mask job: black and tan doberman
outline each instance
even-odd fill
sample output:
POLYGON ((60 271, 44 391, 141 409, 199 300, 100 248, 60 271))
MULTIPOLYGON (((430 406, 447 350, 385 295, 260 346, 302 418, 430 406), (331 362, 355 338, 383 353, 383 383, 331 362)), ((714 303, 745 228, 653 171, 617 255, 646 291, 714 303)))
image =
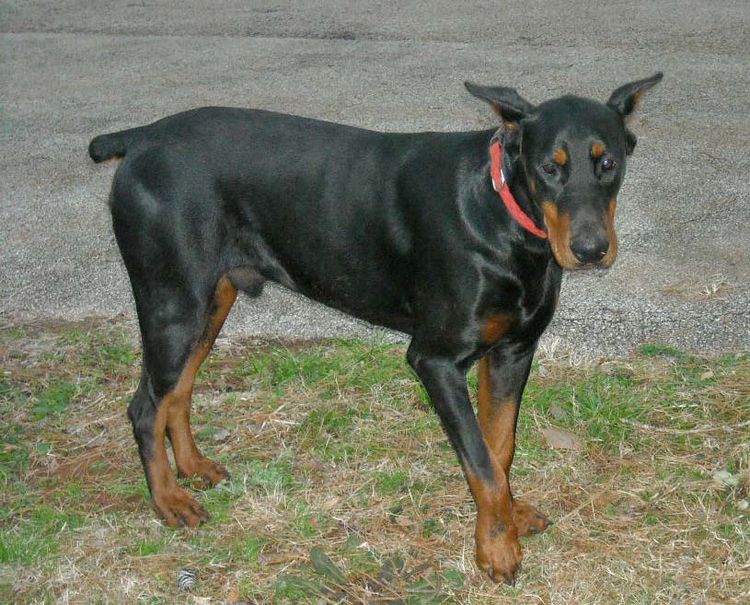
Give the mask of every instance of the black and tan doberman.
POLYGON ((212 107, 177 114, 143 127, 95 137, 88 150, 96 162, 122 157, 114 179, 110 199, 114 232, 132 284, 143 343, 143 375, 128 411, 155 507, 169 525, 195 526, 208 517, 205 511, 177 481, 167 458, 166 439, 171 441, 178 473, 214 484, 228 476, 224 468, 201 455, 190 430, 190 403, 194 380, 240 290, 256 297, 267 279, 362 319, 410 334, 407 360, 424 384, 461 463, 477 507, 476 559, 493 579, 513 582, 522 558, 518 537, 544 530, 550 521, 531 505, 513 497, 509 484, 518 409, 537 342, 555 312, 563 269, 612 266, 618 252, 614 225, 617 194, 636 140, 626 124, 644 92, 662 79, 657 75, 615 89, 606 104, 569 95, 534 106, 509 88, 466 85, 471 94, 488 102, 503 121, 499 130, 457 133, 382 133, 266 111, 212 107), (465 374, 479 361, 478 418, 470 401, 465 374))

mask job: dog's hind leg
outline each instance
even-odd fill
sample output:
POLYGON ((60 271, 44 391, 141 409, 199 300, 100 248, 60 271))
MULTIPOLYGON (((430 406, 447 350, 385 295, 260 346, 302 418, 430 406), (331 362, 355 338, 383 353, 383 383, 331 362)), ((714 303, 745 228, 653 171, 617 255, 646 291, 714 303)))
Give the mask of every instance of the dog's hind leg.
POLYGON ((224 469, 201 455, 194 442, 189 421, 190 404, 194 381, 199 368, 209 351, 237 295, 237 290, 227 276, 221 276, 206 301, 195 300, 195 290, 160 284, 133 282, 143 342, 144 370, 139 387, 128 410, 155 508, 170 526, 195 526, 209 517, 187 491, 178 485, 167 458, 165 435, 171 440, 178 471, 182 476, 199 476, 210 486, 228 476, 224 469))
POLYGON ((190 422, 190 408, 195 377, 202 363, 212 347, 219 332, 237 296, 237 290, 228 277, 222 275, 217 284, 208 311, 202 335, 193 348, 177 383, 169 395, 167 414, 167 434, 171 442, 179 475, 183 477, 200 477, 203 481, 203 486, 208 487, 214 486, 223 479, 228 478, 228 474, 225 468, 202 456, 194 442, 190 422))
POLYGON ((194 442, 190 426, 190 403, 196 374, 209 351, 237 295, 237 289, 227 273, 227 249, 229 238, 223 226, 222 202, 207 181, 181 178, 185 167, 160 148, 127 157, 115 176, 110 201, 114 233, 131 281, 140 327, 143 352, 143 370, 140 384, 128 410, 139 452, 155 507, 169 525, 195 526, 209 517, 187 491, 179 486, 167 456, 166 437, 170 439, 178 472, 185 476, 198 476, 211 486, 227 476, 226 470, 201 455, 194 442))

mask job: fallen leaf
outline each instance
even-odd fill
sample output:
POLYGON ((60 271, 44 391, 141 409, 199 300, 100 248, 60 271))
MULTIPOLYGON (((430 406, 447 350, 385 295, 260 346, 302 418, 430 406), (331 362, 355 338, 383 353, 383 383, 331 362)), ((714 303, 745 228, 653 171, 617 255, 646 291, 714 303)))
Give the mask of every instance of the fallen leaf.
POLYGON ((310 553, 310 557, 313 567, 318 574, 327 577, 335 582, 339 584, 343 584, 347 581, 344 575, 336 565, 323 551, 316 547, 314 547, 310 553))
POLYGON ((558 420, 561 420, 567 416, 566 412, 563 408, 556 404, 555 404, 550 407, 549 412, 552 417, 558 420))
POLYGON ((221 430, 216 431, 213 436, 213 440, 219 442, 226 441, 229 437, 231 432, 225 429, 221 429, 221 430))
POLYGON ((549 446, 554 449, 560 449, 578 451, 582 450, 584 446, 581 438, 569 431, 555 427, 548 427, 541 430, 549 446))
POLYGON ((721 470, 713 473, 713 478, 719 485, 729 487, 734 487, 738 485, 739 481, 739 477, 725 470, 721 470))
POLYGON ((413 524, 411 520, 409 518, 402 515, 401 515, 394 517, 394 521, 396 525, 403 527, 408 527, 412 525, 413 524))
POLYGON ((338 496, 333 496, 325 501, 320 508, 324 511, 327 512, 337 507, 341 502, 341 498, 337 497, 338 496))

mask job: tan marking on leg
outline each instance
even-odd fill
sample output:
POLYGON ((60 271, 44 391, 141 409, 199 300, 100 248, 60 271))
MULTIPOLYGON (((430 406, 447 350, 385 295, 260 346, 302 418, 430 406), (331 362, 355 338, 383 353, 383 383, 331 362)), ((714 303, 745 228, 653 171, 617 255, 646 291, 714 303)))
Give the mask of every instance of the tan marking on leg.
POLYGON ((532 506, 520 500, 513 499, 509 481, 515 446, 515 428, 518 411, 518 403, 512 398, 496 401, 492 394, 493 388, 488 359, 486 356, 480 360, 478 369, 479 385, 479 419, 482 432, 498 466, 503 470, 508 484, 508 492, 511 503, 512 518, 519 538, 524 536, 544 531, 551 523, 549 519, 532 506))
POLYGON ((512 398, 502 401, 495 401, 492 394, 492 385, 488 358, 486 356, 480 360, 478 368, 479 386, 478 396, 479 404, 478 408, 480 426, 486 441, 498 464, 503 470, 508 480, 514 452, 515 425, 518 406, 516 401, 512 398))
POLYGON ((494 405, 491 389, 488 357, 483 357, 479 364, 479 420, 483 435, 489 449, 496 481, 496 485, 488 485, 467 471, 467 478, 477 506, 477 518, 475 534, 477 564, 496 581, 504 580, 511 583, 520 564, 522 555, 512 512, 512 499, 508 476, 513 447, 512 442, 514 414, 509 417, 506 408, 494 405), (508 432, 510 432, 510 445, 508 441, 508 432))
POLYGON ((195 527, 209 518, 206 512, 194 499, 189 493, 178 485, 169 463, 165 445, 165 433, 167 421, 167 407, 164 402, 160 405, 154 420, 153 431, 152 454, 146 465, 154 506, 167 525, 174 527, 186 526, 195 527))
POLYGON ((173 389, 164 399, 162 405, 167 411, 167 426, 179 474, 185 477, 200 476, 207 486, 212 486, 229 476, 224 468, 202 456, 195 444, 190 424, 190 407, 195 378, 199 369, 209 352, 237 296, 237 290, 227 276, 222 276, 217 284, 213 300, 210 306, 207 322, 204 332, 188 359, 177 383, 173 389))
POLYGON ((508 331, 512 323, 512 316, 505 313, 498 313, 487 318, 481 328, 481 342, 486 345, 490 345, 494 344, 504 336, 508 331))
POLYGON ((565 213, 559 213, 557 206, 554 202, 546 201, 542 203, 545 225, 547 229, 550 243, 555 258, 562 268, 567 269, 574 269, 580 265, 570 249, 570 230, 571 216, 565 213))
POLYGON ((568 154, 563 148, 559 148, 554 150, 552 157, 554 162, 560 166, 565 166, 568 161, 568 154))
POLYGON ((467 480, 477 508, 477 517, 475 529, 476 559, 478 567, 484 571, 495 581, 504 581, 512 584, 522 559, 522 554, 513 518, 509 487, 503 471, 492 459, 496 480, 495 485, 489 484, 475 476, 470 470, 466 471, 467 480))
POLYGON ((616 211, 617 199, 613 199, 609 203, 607 215, 605 219, 607 229, 607 233, 609 241, 609 247, 601 263, 605 267, 611 267, 615 262, 618 252, 618 240, 614 224, 616 211))
POLYGON ((602 157, 606 150, 605 146, 601 142, 597 142, 592 145, 591 152, 591 158, 598 159, 602 157))

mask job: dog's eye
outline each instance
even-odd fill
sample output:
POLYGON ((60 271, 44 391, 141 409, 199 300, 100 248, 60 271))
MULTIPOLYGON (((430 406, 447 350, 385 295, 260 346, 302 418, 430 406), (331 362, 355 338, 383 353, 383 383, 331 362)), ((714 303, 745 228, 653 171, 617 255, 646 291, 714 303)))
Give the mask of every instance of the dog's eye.
POLYGON ((616 166, 616 163, 612 158, 606 157, 601 161, 601 168, 606 171, 611 170, 616 166))
POLYGON ((541 166, 541 168, 545 174, 549 175, 551 176, 556 174, 557 172, 557 167, 555 164, 549 163, 541 166))

